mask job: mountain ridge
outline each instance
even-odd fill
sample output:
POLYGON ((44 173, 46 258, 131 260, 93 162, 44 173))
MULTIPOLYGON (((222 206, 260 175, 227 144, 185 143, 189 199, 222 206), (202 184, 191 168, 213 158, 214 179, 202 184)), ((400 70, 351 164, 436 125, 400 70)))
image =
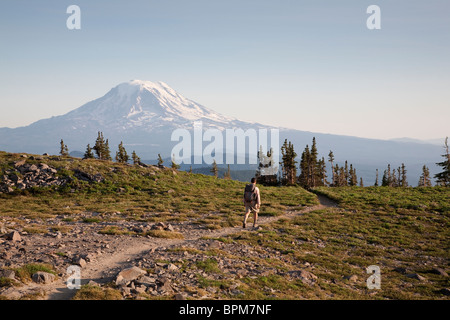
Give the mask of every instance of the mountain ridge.
MULTIPOLYGON (((88 142, 92 146, 100 130, 109 140, 113 156, 116 147, 121 140, 130 153, 135 150, 142 159, 156 159, 159 153, 164 157, 171 157, 172 148, 179 142, 170 140, 173 131, 181 128, 192 132, 195 121, 202 121, 203 129, 215 129, 220 130, 239 128, 243 130, 274 129, 272 126, 242 121, 235 118, 222 115, 178 93, 167 84, 161 81, 156 82, 137 80, 130 80, 114 87, 101 97, 88 102, 66 114, 37 121, 27 126, 15 128, 0 128, 0 150, 12 152, 44 153, 57 154, 59 150, 59 143, 62 138, 71 151, 85 149, 88 142)), ((329 151, 333 150, 338 164, 347 160, 363 172, 363 176, 370 180, 374 180, 375 170, 379 169, 380 177, 389 162, 394 169, 405 163, 416 180, 420 177, 421 169, 424 164, 430 167, 430 172, 434 173, 434 164, 440 160, 441 148, 436 145, 373 139, 311 132, 279 127, 280 147, 285 139, 292 141, 299 156, 306 145, 311 145, 312 137, 316 138, 320 156, 327 157, 329 151)), ((243 165, 241 169, 246 170, 248 166, 243 165)), ((203 147, 210 143, 205 141, 203 147)))

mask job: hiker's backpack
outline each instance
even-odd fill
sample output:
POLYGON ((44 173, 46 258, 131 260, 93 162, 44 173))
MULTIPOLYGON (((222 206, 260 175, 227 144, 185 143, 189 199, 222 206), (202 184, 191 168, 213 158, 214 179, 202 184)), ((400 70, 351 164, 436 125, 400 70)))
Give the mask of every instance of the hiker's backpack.
POLYGON ((244 195, 244 201, 248 203, 249 203, 255 200, 256 198, 256 187, 253 183, 251 184, 247 184, 245 188, 244 195))

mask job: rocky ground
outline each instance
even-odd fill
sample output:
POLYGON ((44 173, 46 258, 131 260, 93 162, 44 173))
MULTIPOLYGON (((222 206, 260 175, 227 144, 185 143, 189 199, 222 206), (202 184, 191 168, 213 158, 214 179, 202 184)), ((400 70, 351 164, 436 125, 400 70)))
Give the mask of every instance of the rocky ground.
MULTIPOLYGON (((314 283, 316 277, 307 265, 301 270, 285 273, 273 267, 256 264, 253 259, 239 259, 243 256, 259 258, 282 258, 279 252, 257 252, 251 246, 229 242, 218 241, 214 239, 245 230, 241 227, 234 227, 211 230, 202 225, 185 222, 171 224, 159 223, 149 224, 121 219, 121 213, 117 212, 111 222, 88 223, 89 219, 95 219, 95 213, 85 217, 84 221, 69 221, 62 215, 48 220, 16 218, 1 218, 0 223, 0 278, 10 278, 14 286, 4 286, 0 288, 0 296, 9 299, 71 299, 77 291, 68 289, 66 282, 69 276, 67 268, 72 265, 81 266, 81 284, 106 287, 111 286, 119 289, 123 298, 143 299, 152 297, 206 299, 216 297, 217 291, 230 297, 241 295, 234 280, 244 277, 255 277, 263 275, 278 274, 299 279, 308 284, 314 283), (52 266, 55 271, 55 275, 40 271, 33 274, 30 282, 19 278, 14 271, 28 264, 44 264, 52 266), (106 234, 100 232, 107 227, 119 227, 123 230, 128 230, 129 234, 106 234), (199 289, 199 279, 206 281, 226 281, 226 286, 212 286, 202 285, 203 289, 199 289), (146 235, 149 230, 163 230, 169 238, 162 238, 146 235), (24 231, 24 225, 42 229, 37 234, 24 231), (223 253, 219 256, 215 255, 211 265, 211 258, 207 253, 212 251, 223 253), (208 272, 210 268, 218 268, 220 272, 208 272)), ((261 217, 257 229, 247 227, 247 232, 257 232, 266 224, 282 217, 287 218, 309 211, 334 204, 322 199, 322 205, 305 209, 299 212, 287 212, 284 216, 272 217, 261 217)))

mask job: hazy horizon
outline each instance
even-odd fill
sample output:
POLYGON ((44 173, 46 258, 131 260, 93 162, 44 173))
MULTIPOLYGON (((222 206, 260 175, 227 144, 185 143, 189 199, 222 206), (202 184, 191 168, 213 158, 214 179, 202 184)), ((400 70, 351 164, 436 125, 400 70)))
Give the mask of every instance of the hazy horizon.
POLYGON ((14 128, 28 125, 39 120, 64 114, 102 96, 117 84, 134 79, 165 82, 182 95, 219 113, 242 120, 305 131, 387 140, 405 137, 422 140, 444 139, 448 135, 450 68, 450 36, 449 3, 441 0, 428 1, 349 1, 241 1, 213 2, 204 0, 151 2, 141 0, 100 2, 81 0, 75 2, 46 0, 38 2, 26 1, 3 2, 0 6, 0 37, 3 49, 0 55, 0 106, 1 110, 0 127, 14 128), (81 7, 81 30, 67 30, 67 7, 73 3, 81 7), (381 30, 368 30, 366 8, 373 3, 381 7, 381 30))

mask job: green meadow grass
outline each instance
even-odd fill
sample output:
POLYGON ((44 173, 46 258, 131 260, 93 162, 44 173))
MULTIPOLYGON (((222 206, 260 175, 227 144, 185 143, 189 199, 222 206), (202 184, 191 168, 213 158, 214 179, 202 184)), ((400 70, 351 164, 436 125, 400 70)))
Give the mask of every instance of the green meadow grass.
POLYGON ((293 270, 306 269, 319 277, 315 286, 308 286, 298 280, 291 280, 275 275, 253 279, 243 279, 240 289, 245 293, 239 298, 250 299, 267 299, 267 287, 276 290, 275 298, 281 299, 449 299, 439 291, 450 286, 450 281, 448 277, 437 275, 429 272, 436 266, 448 271, 449 260, 450 218, 448 209, 450 190, 443 188, 409 188, 405 190, 392 188, 357 188, 321 188, 315 191, 331 197, 340 203, 341 208, 328 208, 303 214, 292 219, 282 219, 268 225, 258 232, 244 232, 226 237, 228 241, 253 247, 257 252, 279 252, 278 259, 257 259, 259 264, 268 264, 274 266, 279 270, 293 270), (381 270, 381 290, 369 290, 366 285, 367 277, 366 268, 371 265, 378 265, 381 270), (407 274, 416 274, 425 277, 424 281, 409 278, 407 274), (393 270, 400 267, 407 269, 406 275, 393 270), (352 275, 358 276, 356 283, 347 279, 352 275))
MULTIPOLYGON (((0 194, 0 216, 47 219, 61 215, 65 216, 65 221, 77 221, 77 216, 94 211, 99 216, 118 212, 132 220, 155 222, 162 221, 171 222, 195 221, 212 229, 216 229, 240 224, 244 208, 242 201, 245 183, 231 180, 219 179, 214 177, 173 170, 169 168, 161 169, 153 167, 145 168, 121 164, 109 161, 83 160, 74 158, 44 157, 43 161, 26 159, 27 163, 39 164, 43 162, 58 169, 58 175, 69 178, 73 181, 61 188, 35 188, 31 190, 16 190, 11 194, 0 194), (100 173, 105 182, 90 183, 77 179, 74 174, 75 169, 94 175, 100 173)), ((261 216, 279 216, 287 210, 295 210, 318 203, 316 196, 298 187, 283 188, 260 186, 262 199, 261 216)), ((0 152, 0 176, 12 169, 15 161, 23 160, 18 155, 0 152)), ((81 220, 86 223, 98 223, 104 218, 94 217, 85 217, 81 220)), ((39 232, 39 230, 30 228, 29 232, 39 232)))

